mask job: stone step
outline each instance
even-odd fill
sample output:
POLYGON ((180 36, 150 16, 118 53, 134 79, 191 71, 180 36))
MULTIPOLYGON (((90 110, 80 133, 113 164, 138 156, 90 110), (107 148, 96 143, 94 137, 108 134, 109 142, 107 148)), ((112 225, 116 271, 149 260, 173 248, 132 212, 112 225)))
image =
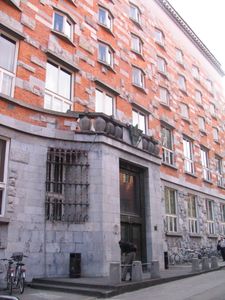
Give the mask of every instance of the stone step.
POLYGON ((40 289, 56 291, 70 293, 82 294, 85 295, 92 296, 100 298, 104 298, 111 297, 115 295, 115 291, 114 290, 99 288, 93 288, 81 286, 75 286, 69 285, 71 286, 59 284, 39 283, 33 282, 29 284, 30 287, 36 289, 40 289))

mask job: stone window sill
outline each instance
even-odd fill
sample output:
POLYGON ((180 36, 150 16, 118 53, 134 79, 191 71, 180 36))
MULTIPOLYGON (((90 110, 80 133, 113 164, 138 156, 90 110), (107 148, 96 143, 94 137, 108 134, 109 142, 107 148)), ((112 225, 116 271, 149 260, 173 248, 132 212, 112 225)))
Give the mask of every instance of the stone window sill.
POLYGON ((10 219, 6 217, 1 217, 0 215, 0 224, 8 224, 10 221, 10 219))
POLYGON ((217 239, 218 237, 218 235, 214 234, 208 234, 207 237, 213 239, 217 239))
POLYGON ((12 0, 6 0, 7 3, 21 12, 23 10, 12 0))
POLYGON ((177 165, 174 165, 164 162, 162 162, 162 164, 175 170, 179 170, 178 169, 176 166, 177 165))
POLYGON ((178 232, 166 232, 166 236, 171 236, 178 237, 182 237, 182 233, 178 232))
POLYGON ((197 177, 194 173, 190 173, 186 171, 185 170, 185 174, 193 177, 193 178, 197 178, 197 177))
POLYGON ((147 93, 144 87, 138 86, 137 84, 133 83, 133 86, 142 92, 146 94, 147 94, 147 93))
POLYGON ((52 28, 51 32, 56 35, 63 40, 68 43, 75 47, 76 47, 72 40, 67 36, 63 33, 59 31, 53 30, 52 28))
POLYGON ((189 236, 192 238, 202 238, 202 235, 201 234, 193 233, 189 233, 189 236))

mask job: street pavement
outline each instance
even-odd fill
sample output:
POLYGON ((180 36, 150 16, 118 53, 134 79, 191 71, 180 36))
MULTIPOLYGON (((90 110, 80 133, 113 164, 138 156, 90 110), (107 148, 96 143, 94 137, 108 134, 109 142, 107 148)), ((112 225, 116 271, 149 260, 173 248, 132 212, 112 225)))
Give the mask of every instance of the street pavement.
MULTIPOLYGON (((154 286, 136 291, 124 294, 119 295, 108 299, 121 300, 166 300, 170 299, 171 300, 225 300, 225 269, 221 270, 207 273, 191 277, 154 286)), ((14 295, 18 297, 21 300, 91 300, 98 299, 95 297, 85 296, 77 294, 73 294, 58 292, 39 290, 28 288, 26 288, 24 294, 20 295, 15 291, 14 295)))

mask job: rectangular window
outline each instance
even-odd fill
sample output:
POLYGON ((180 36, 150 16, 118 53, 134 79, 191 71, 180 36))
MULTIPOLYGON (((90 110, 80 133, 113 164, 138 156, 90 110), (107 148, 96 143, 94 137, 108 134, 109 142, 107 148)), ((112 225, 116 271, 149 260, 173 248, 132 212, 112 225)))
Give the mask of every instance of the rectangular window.
POLYGON ((3 216, 5 212, 5 206, 6 188, 7 174, 8 156, 8 152, 9 142, 6 140, 0 137, 0 216, 3 216))
POLYGON ((166 62, 164 58, 158 56, 157 59, 157 67, 159 72, 165 74, 167 73, 166 64, 166 62))
POLYGON ((177 210, 176 197, 176 191, 173 189, 166 187, 165 188, 165 202, 166 220, 166 231, 169 232, 177 232, 178 230, 177 210))
POLYGON ((168 106, 169 106, 169 93, 167 89, 163 87, 159 87, 159 93, 160 101, 164 104, 168 106))
POLYGON ((102 43, 99 43, 98 52, 98 59, 99 61, 112 67, 113 65, 113 52, 110 46, 107 45, 102 43))
POLYGON ((183 54, 182 50, 178 49, 176 49, 176 60, 179 64, 183 64, 183 54))
POLYGON ((188 197, 188 216, 189 232, 197 234, 198 232, 198 227, 197 210, 197 205, 196 196, 191 194, 189 194, 188 197))
POLYGON ((214 217, 214 202, 212 200, 206 199, 206 211, 207 217, 208 233, 211 234, 215 234, 214 217))
POLYGON ((214 103, 210 103, 210 107, 209 107, 211 115, 215 117, 216 115, 216 105, 214 103))
POLYGON ((222 235, 225 235, 225 204, 221 204, 220 206, 221 218, 222 235))
POLYGON ((181 116, 186 119, 189 119, 189 109, 188 105, 184 103, 180 103, 181 116))
POLYGON ((184 76, 182 75, 178 75, 178 85, 180 90, 185 91, 186 91, 186 80, 184 76))
POLYGON ((199 81, 200 77, 199 72, 199 68, 197 66, 193 66, 192 69, 192 73, 194 78, 199 81))
POLYGON ((133 34, 131 36, 131 49, 136 52, 140 54, 142 53, 142 43, 141 39, 137 36, 133 34))
POLYGON ((110 116, 113 116, 114 114, 114 100, 113 96, 109 94, 104 91, 97 89, 96 88, 95 99, 95 111, 97 112, 101 112, 106 114, 110 116))
POLYGON ((198 119, 199 129, 203 132, 205 132, 206 131, 205 126, 205 121, 204 117, 199 116, 198 119))
POLYGON ((46 215, 46 219, 53 222, 56 221, 61 221, 71 223, 84 223, 88 218, 88 175, 88 154, 86 151, 78 150, 51 148, 49 148, 47 155, 46 189, 46 198, 45 203, 46 215))
POLYGON ((146 115, 136 110, 132 110, 132 124, 133 126, 137 126, 140 130, 142 130, 143 133, 146 133, 146 115))
POLYGON ((184 160, 184 166, 185 172, 192 174, 194 174, 194 168, 193 151, 193 145, 192 141, 185 137, 183 137, 183 142, 184 160))
POLYGON ((173 138, 172 131, 171 129, 166 127, 162 127, 161 132, 162 147, 163 157, 163 162, 170 165, 174 165, 174 155, 173 138))
POLYGON ((219 142, 219 130, 215 127, 213 127, 213 138, 215 142, 219 142))
POLYGON ((195 99, 198 104, 202 104, 202 94, 199 90, 195 90, 195 99))
POLYGON ((207 149, 203 148, 200 149, 201 156, 201 160, 203 172, 203 179, 207 181, 211 181, 211 174, 209 166, 209 151, 207 149))
POLYGON ((55 12, 54 15, 54 24, 53 26, 54 30, 60 32, 64 34, 70 39, 72 39, 73 29, 73 24, 71 20, 65 15, 63 13, 55 12))
POLYGON ((68 71, 62 67, 51 62, 47 62, 46 71, 45 99, 44 106, 47 109, 63 112, 65 112, 71 108, 72 86, 72 74, 68 71))
POLYGON ((130 4, 130 18, 135 21, 135 22, 140 23, 140 19, 141 15, 140 9, 136 6, 132 4, 130 4))
POLYGON ((106 27, 111 30, 112 30, 112 24, 113 18, 110 12, 106 9, 102 7, 99 8, 98 20, 100 24, 106 27))
POLYGON ((142 70, 138 68, 134 67, 132 69, 132 83, 137 86, 143 88, 145 87, 144 74, 142 70))
POLYGON ((156 43, 161 44, 159 45, 164 46, 165 44, 165 39, 164 35, 162 31, 156 28, 155 29, 155 39, 156 43))
POLYGON ((16 52, 16 42, 0 31, 0 54, 1 52, 0 59, 0 93, 13 97, 15 82, 16 52))
POLYGON ((223 187, 224 186, 223 181, 224 181, 223 178, 223 169, 222 158, 221 158, 217 156, 215 158, 216 173, 217 175, 217 185, 221 187, 223 187))
POLYGON ((213 84, 211 80, 207 79, 206 81, 206 85, 207 89, 210 93, 213 93, 213 84))

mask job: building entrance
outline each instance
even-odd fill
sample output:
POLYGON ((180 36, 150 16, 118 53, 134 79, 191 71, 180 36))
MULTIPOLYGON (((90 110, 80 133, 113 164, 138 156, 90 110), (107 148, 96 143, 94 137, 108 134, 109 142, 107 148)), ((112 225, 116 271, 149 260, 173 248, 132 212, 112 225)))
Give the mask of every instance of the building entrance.
POLYGON ((121 163, 120 168, 120 207, 121 229, 121 239, 125 241, 133 242, 137 247, 137 260, 144 261, 146 256, 145 229, 144 202, 144 174, 143 170, 128 164, 121 163))

